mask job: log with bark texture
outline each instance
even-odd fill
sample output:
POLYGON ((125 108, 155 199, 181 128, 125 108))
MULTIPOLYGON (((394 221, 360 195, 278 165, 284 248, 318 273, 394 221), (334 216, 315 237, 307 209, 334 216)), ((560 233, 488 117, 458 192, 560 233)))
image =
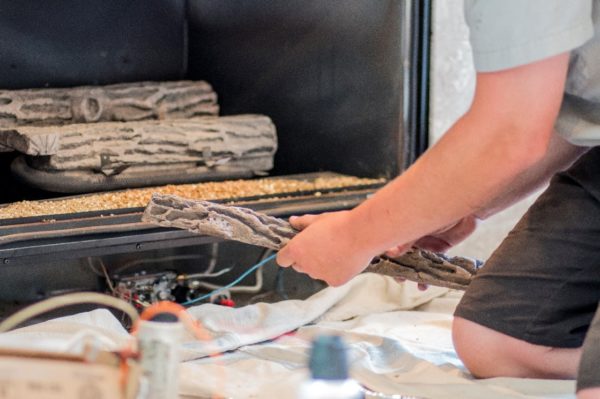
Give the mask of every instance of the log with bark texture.
POLYGON ((396 278, 406 279, 420 283, 461 290, 466 290, 471 281, 481 266, 481 263, 462 257, 449 257, 443 254, 438 254, 418 248, 412 248, 400 257, 394 258, 384 256, 376 257, 364 271, 387 275, 396 278))
MULTIPOLYGON (((107 173, 131 165, 148 165, 184 163, 201 163, 210 166, 224 163, 232 159, 256 159, 263 167, 265 157, 271 159, 277 148, 277 139, 274 125, 268 117, 260 115, 238 115, 225 117, 209 117, 173 120, 129 122, 106 122, 91 124, 76 124, 46 127, 19 127, 18 130, 4 131, 4 137, 11 137, 6 143, 17 150, 26 154, 36 156, 48 155, 49 156, 30 159, 31 165, 37 169, 49 171, 84 170, 99 170, 107 173)), ((267 170, 262 167, 255 170, 267 170)))
POLYGON ((245 208, 223 205, 207 201, 189 200, 173 195, 166 195, 154 193, 142 217, 142 221, 151 222, 166 227, 174 227, 184 229, 196 233, 227 239, 278 250, 294 236, 297 232, 287 221, 250 210, 245 208))
MULTIPOLYGON (((206 201, 190 200, 171 195, 153 194, 152 198, 145 210, 141 220, 167 227, 181 228, 195 233, 208 235, 279 250, 299 232, 283 219, 265 215, 246 208, 223 205, 206 201)), ((414 248, 398 258, 378 257, 364 271, 371 272, 433 285, 455 289, 465 290, 481 265, 469 259, 458 257, 451 258, 414 248)))
POLYGON ((210 85, 203 81, 175 81, 173 82, 146 82, 126 83, 103 86, 86 86, 70 88, 53 88, 14 90, 0 90, 0 127, 7 128, 24 125, 48 125, 110 121, 135 121, 151 119, 182 119, 200 116, 213 116, 218 114, 217 96, 210 85))

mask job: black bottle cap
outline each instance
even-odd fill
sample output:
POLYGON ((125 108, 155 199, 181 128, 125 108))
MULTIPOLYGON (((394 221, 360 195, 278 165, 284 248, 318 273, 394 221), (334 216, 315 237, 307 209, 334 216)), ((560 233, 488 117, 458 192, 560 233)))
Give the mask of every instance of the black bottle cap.
POLYGON ((330 335, 322 335, 316 337, 313 341, 310 355, 309 366, 311 373, 313 379, 336 380, 344 380, 348 378, 348 368, 346 350, 345 344, 340 336, 330 335))
POLYGON ((178 317, 174 314, 166 312, 160 312, 162 313, 158 313, 152 317, 149 321, 155 322, 174 323, 179 321, 178 317))

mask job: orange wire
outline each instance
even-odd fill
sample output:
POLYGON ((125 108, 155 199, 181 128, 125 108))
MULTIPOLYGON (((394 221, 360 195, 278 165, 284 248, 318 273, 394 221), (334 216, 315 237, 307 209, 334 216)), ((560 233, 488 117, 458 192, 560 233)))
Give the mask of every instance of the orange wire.
POLYGON ((127 342, 127 346, 122 349, 117 353, 120 358, 119 372, 120 380, 120 384, 122 392, 122 397, 126 399, 126 394, 128 390, 129 374, 130 369, 129 365, 128 360, 134 358, 137 360, 140 354, 132 348, 132 342, 131 340, 127 342))

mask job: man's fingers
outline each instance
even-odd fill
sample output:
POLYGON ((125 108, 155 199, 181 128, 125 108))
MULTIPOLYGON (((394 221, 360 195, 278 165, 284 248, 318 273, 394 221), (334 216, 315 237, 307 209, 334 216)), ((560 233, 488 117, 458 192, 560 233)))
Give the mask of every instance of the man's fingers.
POLYGON ((425 236, 417 241, 415 245, 418 248, 434 252, 444 253, 452 247, 452 245, 446 241, 437 237, 429 236, 425 236))
POLYGON ((403 251, 396 247, 394 248, 388 249, 385 253, 385 255, 391 258, 395 258, 401 256, 403 252, 403 251))
POLYGON ((297 216, 293 216, 288 219, 290 223, 295 229, 299 230, 303 230, 316 220, 320 215, 312 215, 308 214, 310 215, 297 216))
MULTIPOLYGON (((418 290, 423 291, 427 290, 429 288, 429 284, 419 283, 417 284, 418 290)), ((403 283, 407 281, 407 279, 402 277, 394 277, 394 280, 398 283, 403 283)))
POLYGON ((388 249, 385 253, 385 255, 391 258, 395 258, 399 257, 409 250, 413 245, 413 242, 398 246, 388 249))
POLYGON ((294 261, 289 252, 290 252, 287 246, 286 246, 280 250, 277 255, 276 260, 277 264, 282 267, 288 267, 293 265, 294 261))
POLYGON ((458 244, 471 234, 476 229, 477 225, 477 219, 473 217, 465 217, 458 223, 450 229, 434 235, 445 241, 451 246, 458 244))
POLYGON ((430 285, 422 283, 418 283, 418 288, 420 291, 424 291, 428 289, 430 285))

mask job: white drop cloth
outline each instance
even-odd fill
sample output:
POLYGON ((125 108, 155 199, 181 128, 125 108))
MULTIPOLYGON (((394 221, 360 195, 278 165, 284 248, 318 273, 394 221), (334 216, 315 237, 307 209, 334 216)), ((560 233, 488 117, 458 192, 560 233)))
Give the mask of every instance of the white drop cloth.
MULTIPOLYGON (((183 356, 186 360, 181 367, 181 393, 184 398, 209 397, 216 392, 231 398, 293 398, 297 386, 306 376, 307 349, 312 336, 322 333, 342 334, 350 349, 351 373, 364 386, 377 392, 437 399, 478 398, 574 398, 574 382, 508 378, 481 380, 474 380, 465 372, 453 349, 450 336, 451 312, 457 301, 458 294, 434 287, 422 293, 412 284, 397 284, 393 279, 371 274, 361 274, 342 287, 328 288, 303 301, 292 300, 271 304, 257 304, 235 309, 212 305, 200 305, 189 310, 209 331, 213 339, 210 345, 189 338, 182 345, 183 356), (226 353, 216 359, 205 355, 216 348, 226 353)), ((128 339, 128 335, 109 311, 97 310, 43 323, 0 335, 0 346, 22 346, 69 351, 80 350, 83 341, 91 336, 102 336, 102 347, 113 350, 128 339)))

